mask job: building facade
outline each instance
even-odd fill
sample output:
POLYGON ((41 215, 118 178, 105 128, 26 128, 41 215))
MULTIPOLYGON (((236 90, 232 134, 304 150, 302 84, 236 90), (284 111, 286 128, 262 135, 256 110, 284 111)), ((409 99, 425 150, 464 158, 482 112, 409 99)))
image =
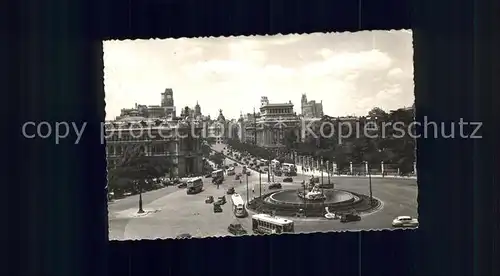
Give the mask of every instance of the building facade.
POLYGON ((180 121, 154 120, 149 120, 145 118, 131 117, 116 121, 105 123, 106 141, 106 152, 109 167, 114 167, 116 163, 122 156, 127 147, 132 145, 139 146, 140 150, 149 158, 168 158, 173 165, 172 170, 172 176, 185 177, 183 176, 201 174, 203 167, 201 146, 202 140, 196 135, 200 135, 202 130, 202 126, 196 122, 180 121), (191 131, 195 136, 188 135, 191 131))
POLYGON ((173 94, 173 90, 170 88, 166 88, 165 92, 161 93, 161 105, 142 105, 136 103, 134 108, 125 108, 121 109, 120 115, 116 117, 116 120, 120 120, 124 118, 134 117, 155 118, 176 118, 176 109, 174 105, 173 94))
POLYGON ((261 105, 259 114, 254 117, 254 122, 249 122, 249 124, 246 128, 246 133, 254 137, 250 139, 257 145, 263 147, 284 147, 283 141, 284 135, 289 131, 294 131, 298 142, 300 137, 300 119, 295 113, 291 101, 288 103, 269 103, 268 97, 261 97, 261 105))
MULTIPOLYGON (((124 151, 130 146, 139 146, 139 149, 149 158, 168 158, 173 165, 171 173, 174 176, 183 177, 189 175, 201 174, 203 169, 202 152, 202 141, 203 121, 192 118, 177 118, 172 89, 168 88, 161 95, 161 105, 152 105, 148 106, 135 104, 135 108, 126 109, 122 109, 120 114, 114 121, 110 121, 105 123, 106 150, 108 165, 111 168, 115 166, 120 158, 122 158, 124 151)), ((195 111, 201 115, 201 109, 197 103, 195 111)))
POLYGON ((319 103, 315 103, 317 102, 313 100, 308 102, 306 94, 303 94, 301 100, 301 115, 306 118, 320 118, 324 116, 322 101, 319 103))

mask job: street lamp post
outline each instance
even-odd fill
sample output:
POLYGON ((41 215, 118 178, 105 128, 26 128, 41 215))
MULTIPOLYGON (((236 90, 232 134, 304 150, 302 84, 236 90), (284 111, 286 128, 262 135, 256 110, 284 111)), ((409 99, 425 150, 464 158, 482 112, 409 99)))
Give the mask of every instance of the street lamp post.
POLYGON ((247 204, 249 201, 249 189, 248 176, 249 175, 245 174, 246 178, 246 191, 247 197, 246 195, 247 199, 247 204))
POLYGON ((371 205, 373 201, 372 190, 371 172, 371 170, 370 165, 371 164, 367 163, 368 164, 368 168, 369 184, 369 189, 370 201, 370 205, 371 205))
POLYGON ((259 196, 261 199, 262 195, 262 181, 261 176, 261 172, 259 169, 259 196))
POLYGON ((137 213, 140 214, 144 213, 145 211, 143 209, 142 191, 142 185, 140 181, 138 182, 139 190, 139 209, 137 213))

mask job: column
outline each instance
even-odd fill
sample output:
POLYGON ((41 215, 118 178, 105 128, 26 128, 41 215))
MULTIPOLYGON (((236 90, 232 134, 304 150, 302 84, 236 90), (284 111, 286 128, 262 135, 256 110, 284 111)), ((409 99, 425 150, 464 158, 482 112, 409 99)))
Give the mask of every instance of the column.
POLYGON ((383 178, 384 176, 384 163, 385 162, 381 161, 381 171, 383 178))
POLYGON ((417 169, 416 162, 413 162, 413 168, 415 176, 417 175, 417 169))
POLYGON ((365 173, 368 174, 369 172, 369 168, 368 163, 369 162, 365 161, 365 173))
POLYGON ((353 172, 353 166, 352 162, 353 161, 349 162, 350 173, 352 176, 353 172))

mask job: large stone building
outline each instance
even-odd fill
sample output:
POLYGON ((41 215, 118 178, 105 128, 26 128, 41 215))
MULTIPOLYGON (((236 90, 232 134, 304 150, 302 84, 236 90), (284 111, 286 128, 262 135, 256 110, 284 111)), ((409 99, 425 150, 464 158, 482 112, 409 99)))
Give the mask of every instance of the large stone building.
POLYGON ((301 115, 305 117, 306 118, 319 118, 323 117, 324 113, 323 112, 323 108, 322 101, 319 103, 315 103, 317 102, 313 100, 308 102, 306 94, 303 94, 301 100, 301 115))
POLYGON ((142 105, 136 103, 134 108, 125 108, 121 109, 120 115, 116 117, 116 120, 119 120, 123 118, 135 117, 154 118, 176 118, 176 109, 174 105, 173 95, 173 91, 171 88, 167 88, 161 95, 161 105, 142 105))
POLYGON ((108 167, 114 167, 117 161, 122 157, 125 150, 132 145, 139 146, 140 150, 144 152, 149 158, 168 158, 174 165, 172 169, 172 176, 184 177, 182 176, 201 174, 203 169, 202 152, 203 122, 192 118, 176 118, 175 113, 175 106, 173 106, 173 97, 171 89, 167 89, 162 95, 161 107, 153 106, 138 106, 134 109, 123 109, 121 115, 116 120, 105 123, 106 150, 108 163, 108 167))
POLYGON ((246 122, 245 131, 245 135, 246 142, 252 142, 261 147, 283 147, 283 139, 285 134, 289 131, 295 132, 298 142, 300 137, 300 121, 293 109, 293 105, 291 102, 287 103, 269 103, 268 97, 261 97, 261 103, 260 112, 246 122))

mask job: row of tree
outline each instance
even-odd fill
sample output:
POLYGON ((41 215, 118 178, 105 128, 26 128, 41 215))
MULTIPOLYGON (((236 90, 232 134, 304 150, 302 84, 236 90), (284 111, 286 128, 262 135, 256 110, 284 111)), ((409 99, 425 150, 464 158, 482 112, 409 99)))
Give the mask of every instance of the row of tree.
POLYGON ((362 117, 357 120, 353 121, 351 127, 335 118, 324 116, 316 125, 323 124, 323 133, 328 134, 333 131, 334 135, 320 135, 307 137, 301 142, 297 142, 297 137, 294 131, 290 130, 284 133, 282 143, 285 147, 280 150, 272 150, 258 147, 252 144, 240 143, 235 140, 230 140, 229 145, 236 150, 249 153, 260 158, 286 158, 290 153, 305 156, 310 156, 317 160, 321 159, 335 162, 340 170, 348 168, 350 162, 357 163, 369 162, 371 164, 380 164, 381 160, 388 164, 394 164, 403 174, 410 173, 413 169, 413 163, 415 159, 415 140, 408 129, 414 120, 414 114, 412 109, 398 109, 388 113, 379 108, 373 108, 366 117, 362 117), (344 134, 349 133, 349 127, 353 133, 348 137, 337 135, 340 133, 344 134), (368 123, 372 124, 368 131, 364 131, 368 123))
POLYGON ((121 157, 116 162, 116 164, 108 169, 108 191, 113 193, 115 197, 121 197, 123 194, 128 193, 136 194, 142 191, 147 191, 155 189, 159 183, 152 180, 162 177, 169 176, 173 179, 173 169, 175 168, 175 164, 167 157, 160 157, 150 158, 146 156, 144 152, 140 149, 140 145, 131 145, 126 147, 121 157))

